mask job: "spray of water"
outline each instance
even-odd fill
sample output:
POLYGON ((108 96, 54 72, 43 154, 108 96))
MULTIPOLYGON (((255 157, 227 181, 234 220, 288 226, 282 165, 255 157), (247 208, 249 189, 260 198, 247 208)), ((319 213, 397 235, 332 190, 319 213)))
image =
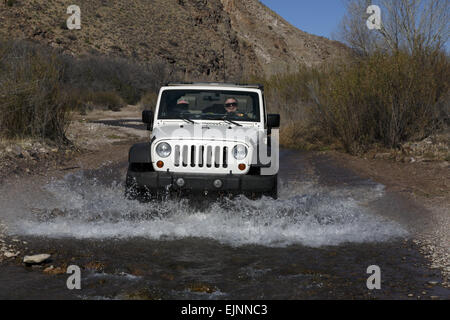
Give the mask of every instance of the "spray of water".
POLYGON ((166 240, 196 237, 215 240, 228 245, 237 246, 252 244, 275 247, 282 247, 294 244, 300 244, 313 247, 342 244, 348 242, 373 242, 386 241, 406 235, 406 231, 399 225, 373 214, 366 203, 383 195, 383 188, 378 185, 363 186, 358 190, 351 188, 328 189, 313 183, 291 184, 281 188, 279 201, 268 198, 253 201, 243 197, 217 202, 208 202, 201 207, 192 205, 187 199, 148 203, 126 200, 123 195, 123 185, 115 182, 106 185, 94 178, 87 178, 82 171, 76 174, 67 176, 63 179, 54 181, 45 186, 45 190, 51 195, 53 207, 49 207, 44 204, 26 218, 21 218, 10 227, 10 232, 21 235, 43 236, 53 238, 63 238, 94 239, 143 237, 154 240, 166 240))

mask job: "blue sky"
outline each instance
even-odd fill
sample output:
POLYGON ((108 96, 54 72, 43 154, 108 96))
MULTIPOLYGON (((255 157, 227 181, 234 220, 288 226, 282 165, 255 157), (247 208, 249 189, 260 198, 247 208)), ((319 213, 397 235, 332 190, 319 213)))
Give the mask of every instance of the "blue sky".
MULTIPOLYGON (((322 36, 333 39, 333 33, 336 33, 340 22, 346 11, 343 0, 259 0, 265 5, 277 13, 290 23, 303 31, 313 34, 322 36)), ((450 53, 450 41, 446 43, 446 50, 450 53)))
POLYGON ((303 31, 313 34, 331 38, 333 32, 335 32, 345 12, 345 8, 341 0, 259 0, 264 4, 277 13, 290 23, 303 31))

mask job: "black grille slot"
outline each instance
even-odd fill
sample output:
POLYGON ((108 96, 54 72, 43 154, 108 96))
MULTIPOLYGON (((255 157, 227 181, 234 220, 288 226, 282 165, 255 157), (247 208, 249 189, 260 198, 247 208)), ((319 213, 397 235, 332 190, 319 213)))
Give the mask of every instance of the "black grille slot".
POLYGON ((228 149, 229 148, 225 147, 223 149, 223 167, 226 168, 228 167, 228 149))
POLYGON ((206 165, 209 169, 210 167, 211 169, 212 165, 213 150, 212 146, 207 146, 206 149, 206 165))
POLYGON ((196 148, 193 144, 191 147, 190 159, 191 167, 195 167, 196 165, 195 159, 196 157, 196 148))

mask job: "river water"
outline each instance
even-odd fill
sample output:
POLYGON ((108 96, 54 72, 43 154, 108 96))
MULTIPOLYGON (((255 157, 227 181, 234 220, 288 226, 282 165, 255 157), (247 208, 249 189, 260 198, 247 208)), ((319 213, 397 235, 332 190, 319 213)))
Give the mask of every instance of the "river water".
POLYGON ((163 202, 141 203, 124 199, 123 183, 127 163, 107 163, 95 170, 80 170, 60 178, 49 178, 45 182, 16 189, 3 186, 1 219, 7 223, 9 236, 26 242, 25 253, 52 253, 52 260, 44 266, 78 265, 82 271, 82 289, 70 291, 66 286, 67 274, 49 275, 42 272, 42 267, 27 267, 12 262, 0 266, 0 298, 105 299, 360 299, 380 298, 405 299, 410 293, 426 299, 433 295, 448 299, 449 291, 438 286, 427 286, 429 280, 441 281, 440 272, 427 268, 428 264, 411 240, 413 236, 412 217, 422 216, 422 209, 385 191, 384 186, 359 177, 349 170, 339 167, 326 157, 318 154, 283 150, 281 156, 279 199, 263 198, 259 200, 250 200, 244 197, 214 201, 209 200, 169 199, 163 202), (382 290, 367 290, 367 269, 371 264, 380 266, 382 273, 382 290))

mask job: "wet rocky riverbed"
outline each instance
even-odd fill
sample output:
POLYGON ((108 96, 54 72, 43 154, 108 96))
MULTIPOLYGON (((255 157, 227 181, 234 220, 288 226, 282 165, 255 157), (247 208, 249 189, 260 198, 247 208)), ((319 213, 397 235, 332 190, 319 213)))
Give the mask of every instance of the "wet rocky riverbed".
POLYGON ((124 199, 123 184, 127 161, 107 162, 95 170, 78 169, 63 177, 43 177, 26 185, 1 185, 1 219, 7 227, 8 238, 17 239, 21 254, 0 264, 0 298, 103 299, 362 299, 378 298, 399 299, 449 299, 449 290, 441 287, 442 278, 439 271, 428 269, 429 263, 420 253, 413 241, 415 232, 430 223, 425 210, 395 194, 388 193, 381 184, 360 178, 351 171, 337 166, 325 156, 283 149, 280 158, 280 199, 250 200, 243 197, 230 200, 212 201, 173 199, 158 203, 141 203, 124 199), (66 282, 69 275, 62 272, 71 264, 81 267, 81 290, 67 290, 66 282), (374 264, 381 268, 381 290, 367 290, 367 268, 374 264), (52 259, 41 266, 26 266, 21 263, 24 254, 49 253, 52 259))

